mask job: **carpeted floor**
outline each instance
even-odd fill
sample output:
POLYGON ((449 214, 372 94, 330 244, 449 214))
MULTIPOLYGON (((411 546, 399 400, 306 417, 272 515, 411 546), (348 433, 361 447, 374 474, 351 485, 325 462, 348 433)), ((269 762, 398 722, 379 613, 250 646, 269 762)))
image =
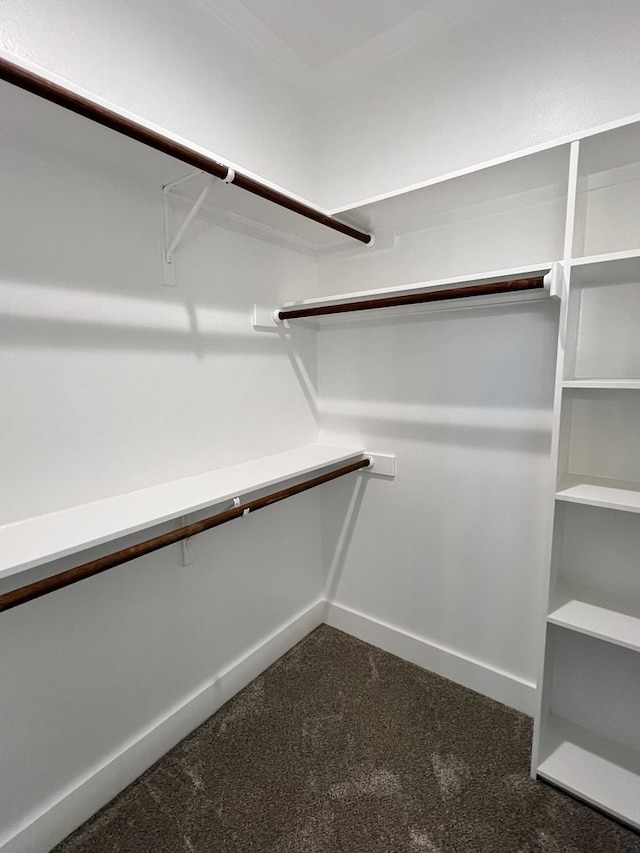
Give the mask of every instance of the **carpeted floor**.
POLYGON ((60 853, 271 853, 539 853, 640 853, 640 836, 528 775, 531 721, 523 715, 323 625, 239 694, 82 827, 54 849, 60 853))

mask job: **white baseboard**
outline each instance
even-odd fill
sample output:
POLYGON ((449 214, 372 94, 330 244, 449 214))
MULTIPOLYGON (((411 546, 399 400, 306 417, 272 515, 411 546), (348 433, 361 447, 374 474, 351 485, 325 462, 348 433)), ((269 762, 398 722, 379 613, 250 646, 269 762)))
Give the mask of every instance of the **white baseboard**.
POLYGON ((30 815, 20 829, 12 831, 10 837, 0 838, 0 852, 5 853, 46 853, 132 782, 154 763, 273 663, 324 621, 326 603, 320 600, 269 635, 222 671, 209 680, 162 717, 155 720, 141 733, 66 790, 60 792, 36 814, 30 815))
POLYGON ((530 716, 535 715, 536 689, 534 684, 438 645, 426 639, 408 633, 400 629, 335 603, 328 603, 325 623, 419 666, 496 700, 530 716))

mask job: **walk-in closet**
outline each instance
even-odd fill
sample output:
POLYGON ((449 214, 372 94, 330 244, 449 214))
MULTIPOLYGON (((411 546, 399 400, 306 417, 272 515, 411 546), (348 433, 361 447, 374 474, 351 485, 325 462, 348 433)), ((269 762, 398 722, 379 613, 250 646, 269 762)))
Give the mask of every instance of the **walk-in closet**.
POLYGON ((169 0, 5 1, 0 28, 0 853, 150 850, 357 853, 387 851, 640 851, 640 13, 635 0, 484 0, 321 3, 317 0, 169 0))

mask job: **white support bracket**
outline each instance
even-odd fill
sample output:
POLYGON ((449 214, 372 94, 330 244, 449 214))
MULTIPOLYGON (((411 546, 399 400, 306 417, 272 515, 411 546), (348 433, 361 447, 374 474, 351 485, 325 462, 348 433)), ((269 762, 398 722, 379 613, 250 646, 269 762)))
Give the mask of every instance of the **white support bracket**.
POLYGON ((564 275, 562 267, 559 262, 554 262, 550 271, 544 276, 544 287, 548 290, 550 297, 562 298, 564 287, 564 275))
MULTIPOLYGON (((214 178, 210 177, 177 232, 172 236, 174 229, 173 214, 170 202, 170 193, 179 185, 193 178, 205 174, 198 170, 162 187, 163 221, 161 276, 162 283, 169 286, 175 286, 176 282, 175 273, 175 256, 180 243, 185 234, 205 202, 213 186, 214 178)), ((236 175, 231 168, 224 182, 231 182, 236 175)))
MULTIPOLYGON (((183 566, 187 566, 193 564, 195 559, 195 545, 193 536, 181 541, 181 561, 183 566)), ((181 526, 186 526, 192 522, 189 516, 183 516, 181 520, 181 526)))
POLYGON ((389 454, 380 454, 367 452, 366 455, 370 460, 370 465, 366 468, 360 470, 360 474, 368 474, 391 479, 395 478, 396 474, 396 456, 389 454))
POLYGON ((276 311, 272 308, 268 308, 254 304, 252 314, 252 327, 257 331, 279 332, 283 327, 283 323, 276 321, 276 311))

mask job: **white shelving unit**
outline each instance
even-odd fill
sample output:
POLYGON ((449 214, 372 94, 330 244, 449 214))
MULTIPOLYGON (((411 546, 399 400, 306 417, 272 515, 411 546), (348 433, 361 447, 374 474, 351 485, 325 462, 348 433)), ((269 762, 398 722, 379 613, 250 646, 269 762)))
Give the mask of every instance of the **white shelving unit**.
POLYGON ((579 158, 574 161, 575 219, 569 213, 565 257, 565 310, 562 315, 558 359, 554 444, 557 449, 557 474, 550 562, 545 648, 540 670, 540 705, 535 727, 532 772, 634 827, 640 828, 640 545, 640 245, 640 126, 628 125, 578 142, 579 158))
POLYGON ((314 444, 224 468, 23 520, 0 527, 0 579, 8 578, 57 559, 84 551, 94 546, 109 542, 202 509, 331 467, 357 460, 363 456, 364 451, 360 448, 314 444))

